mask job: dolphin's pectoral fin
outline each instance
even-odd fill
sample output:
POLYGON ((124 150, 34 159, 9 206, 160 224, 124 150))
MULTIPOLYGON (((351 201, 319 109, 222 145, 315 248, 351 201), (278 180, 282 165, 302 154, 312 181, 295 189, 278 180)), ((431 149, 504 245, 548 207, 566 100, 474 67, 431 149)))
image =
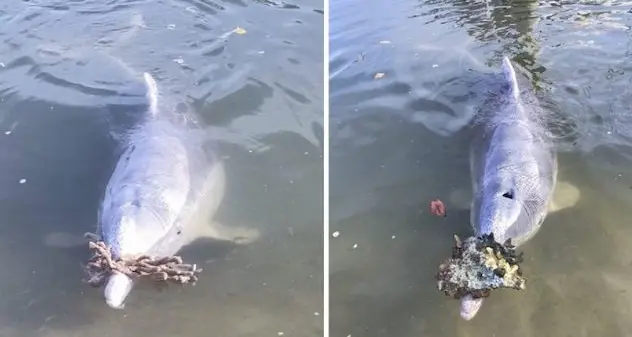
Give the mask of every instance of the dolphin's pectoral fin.
POLYGON ((226 226, 218 223, 213 223, 212 225, 206 226, 200 234, 201 237, 211 238, 218 240, 230 241, 242 245, 249 244, 255 241, 259 238, 260 234, 259 230, 253 228, 243 227, 226 226))
POLYGON ((558 182, 549 205, 549 211, 550 213, 562 210, 568 208, 573 207, 578 201, 580 197, 580 190, 575 186, 567 182, 558 182))
POLYGON ((471 204, 473 197, 472 190, 463 188, 461 189, 457 189, 452 191, 449 195, 448 200, 449 204, 447 206, 452 209, 467 210, 471 209, 471 204))
POLYGON ((71 233, 61 232, 53 232, 46 235, 43 240, 44 245, 49 247, 66 249, 79 247, 82 246, 87 246, 90 239, 84 235, 80 235, 71 233))

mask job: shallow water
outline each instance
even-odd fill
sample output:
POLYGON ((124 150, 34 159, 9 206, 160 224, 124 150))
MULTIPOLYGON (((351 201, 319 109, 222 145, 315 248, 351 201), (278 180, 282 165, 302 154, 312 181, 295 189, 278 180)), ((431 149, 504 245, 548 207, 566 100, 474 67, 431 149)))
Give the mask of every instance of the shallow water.
MULTIPOLYGON (((85 1, 26 1, 0 5, 1 37, 4 42, 0 50, 0 155, 3 164, 0 170, 0 259, 5 271, 0 279, 0 336, 277 336, 322 336, 322 132, 323 2, 318 0, 295 3, 248 0, 218 1, 85 1), (171 286, 162 290, 142 285, 131 291, 125 310, 112 310, 103 302, 102 291, 83 284, 81 264, 88 258, 87 247, 54 248, 46 245, 51 233, 81 234, 95 229, 98 203, 115 161, 115 144, 109 133, 123 131, 135 122, 145 105, 142 71, 152 72, 164 97, 163 107, 193 114, 216 142, 227 173, 226 195, 214 221, 255 228, 262 234, 258 241, 243 247, 224 242, 199 241, 181 251, 184 258, 205 268, 196 287, 171 286), (239 26, 246 34, 233 32, 239 26)), ((66 236, 53 236, 58 246, 66 236)))
POLYGON ((331 333, 336 336, 625 336, 632 329, 629 284, 632 273, 630 249, 632 230, 623 219, 630 218, 632 150, 629 85, 630 79, 630 3, 617 1, 551 2, 510 1, 506 2, 458 1, 380 1, 368 6, 360 0, 332 1, 330 23, 331 136, 330 181, 331 232, 337 235, 331 238, 331 333), (550 214, 539 233, 521 248, 527 260, 524 267, 528 282, 525 292, 504 291, 493 294, 470 323, 459 318, 459 303, 437 292, 434 277, 438 264, 450 254, 452 234, 470 235, 469 211, 455 207, 451 197, 470 185, 466 151, 469 137, 460 129, 467 124, 487 87, 479 79, 496 69, 504 52, 527 70, 555 131, 560 152, 560 181, 570 183, 580 190, 580 199, 576 205, 550 214), (428 212, 431 199, 444 199, 449 210, 446 219, 433 216, 428 212))

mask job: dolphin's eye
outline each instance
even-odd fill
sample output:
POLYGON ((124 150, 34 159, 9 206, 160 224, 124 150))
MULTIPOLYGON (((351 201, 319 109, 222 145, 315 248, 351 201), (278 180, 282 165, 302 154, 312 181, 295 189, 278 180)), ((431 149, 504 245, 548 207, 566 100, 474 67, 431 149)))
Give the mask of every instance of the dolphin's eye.
POLYGON ((513 201, 514 197, 514 192, 512 191, 507 191, 509 192, 505 192, 502 196, 505 198, 512 199, 513 201))

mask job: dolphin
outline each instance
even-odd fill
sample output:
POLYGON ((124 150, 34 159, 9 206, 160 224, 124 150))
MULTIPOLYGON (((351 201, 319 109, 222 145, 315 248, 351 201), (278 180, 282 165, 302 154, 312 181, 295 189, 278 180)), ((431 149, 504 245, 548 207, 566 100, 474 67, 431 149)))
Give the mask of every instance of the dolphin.
MULTIPOLYGON (((574 190, 574 196, 567 197, 566 206, 554 206, 552 202, 557 179, 557 157, 552 137, 545 125, 545 114, 540 106, 530 85, 520 85, 516 72, 510 60, 505 56, 502 61, 502 87, 489 95, 474 118, 473 131, 473 139, 470 149, 470 167, 473 195, 471 202, 470 222, 476 235, 480 235, 492 233, 497 241, 502 242, 510 238, 516 246, 523 244, 534 236, 540 228, 549 211, 569 207, 577 202, 578 192, 574 190)), ((468 295, 461 299, 460 316, 466 320, 471 320, 482 306, 483 299, 475 299, 468 295)))
MULTIPOLYGON (((107 184, 99 211, 97 234, 110 247, 114 258, 133 258, 143 254, 166 256, 175 254, 183 247, 201 237, 207 237, 244 243, 252 242, 258 235, 256 230, 205 225, 205 221, 215 213, 224 195, 225 177, 223 166, 214 153, 205 149, 203 142, 192 138, 183 125, 177 124, 169 113, 160 109, 158 88, 155 79, 148 73, 143 73, 147 89, 148 109, 144 120, 131 130, 126 137, 124 149, 107 184)), ((113 308, 123 308, 124 301, 134 285, 132 279, 120 273, 113 273, 106 282, 104 293, 106 303, 113 308)))

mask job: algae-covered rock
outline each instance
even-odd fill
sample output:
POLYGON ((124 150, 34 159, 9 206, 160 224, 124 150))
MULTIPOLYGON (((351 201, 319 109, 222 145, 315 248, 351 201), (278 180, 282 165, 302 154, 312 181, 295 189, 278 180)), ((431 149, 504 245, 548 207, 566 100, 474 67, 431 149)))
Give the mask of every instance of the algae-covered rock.
POLYGON ((470 237, 462 241, 455 234, 455 245, 452 252, 452 257, 441 264, 437 273, 438 289, 447 295, 457 299, 468 294, 475 298, 488 297, 492 289, 505 288, 520 290, 525 290, 525 280, 518 264, 522 262, 522 254, 517 254, 514 247, 508 239, 503 245, 495 241, 492 234, 476 237, 470 237))

